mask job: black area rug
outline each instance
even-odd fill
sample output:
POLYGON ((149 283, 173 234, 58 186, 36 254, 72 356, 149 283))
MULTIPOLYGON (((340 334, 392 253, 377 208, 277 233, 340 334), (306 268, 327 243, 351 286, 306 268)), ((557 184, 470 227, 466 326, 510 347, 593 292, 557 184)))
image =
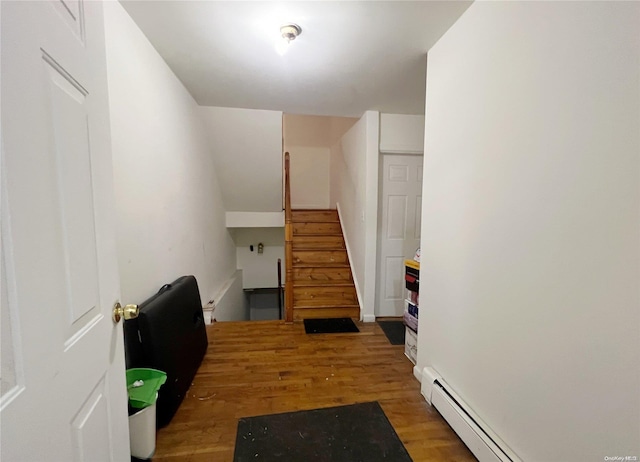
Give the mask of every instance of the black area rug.
POLYGON ((359 332, 359 330, 351 318, 333 318, 329 319, 304 319, 305 332, 308 334, 329 333, 344 333, 359 332))
POLYGON ((403 321, 376 321, 380 326, 388 339, 392 345, 405 345, 405 327, 403 321))
POLYGON ((239 419, 234 458, 234 462, 275 462, 279 461, 296 462, 411 462, 412 460, 377 401, 359 404, 304 411, 244 418, 239 419))

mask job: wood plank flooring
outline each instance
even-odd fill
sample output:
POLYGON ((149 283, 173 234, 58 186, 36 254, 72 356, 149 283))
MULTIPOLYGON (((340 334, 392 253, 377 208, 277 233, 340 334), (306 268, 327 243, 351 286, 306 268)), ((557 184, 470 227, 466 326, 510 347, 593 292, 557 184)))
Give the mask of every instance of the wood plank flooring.
POLYGON ((391 346, 377 323, 357 323, 361 333, 307 335, 301 322, 286 326, 280 321, 255 321, 251 322, 218 322, 208 327, 209 347, 205 358, 184 401, 170 424, 158 432, 154 461, 225 462, 233 460, 237 422, 242 417, 311 409, 371 401, 379 402, 414 461, 476 461, 474 457, 438 413, 428 405, 420 394, 420 384, 412 375, 412 365, 404 355, 404 346, 391 346))

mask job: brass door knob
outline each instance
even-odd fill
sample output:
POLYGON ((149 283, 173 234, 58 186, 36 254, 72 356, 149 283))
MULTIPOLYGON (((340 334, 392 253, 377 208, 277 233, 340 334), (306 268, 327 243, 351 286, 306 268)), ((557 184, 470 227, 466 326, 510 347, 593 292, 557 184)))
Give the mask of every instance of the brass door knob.
POLYGON ((138 305, 134 304, 129 304, 123 307, 120 302, 116 302, 116 304, 114 305, 112 318, 114 323, 118 323, 122 317, 126 320, 137 318, 139 313, 139 309, 138 305))

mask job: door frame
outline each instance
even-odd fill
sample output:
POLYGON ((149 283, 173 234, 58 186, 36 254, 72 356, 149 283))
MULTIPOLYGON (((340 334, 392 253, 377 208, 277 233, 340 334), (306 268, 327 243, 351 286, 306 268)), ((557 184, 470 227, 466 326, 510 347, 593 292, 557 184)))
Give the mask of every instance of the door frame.
POLYGON ((376 276, 375 304, 374 313, 376 317, 379 317, 379 289, 378 285, 381 280, 382 264, 381 260, 382 252, 382 225, 383 203, 382 199, 383 190, 384 160, 385 156, 419 156, 424 157, 423 151, 405 151, 396 150, 392 151, 379 151, 378 168, 378 199, 377 222, 376 259, 376 276))

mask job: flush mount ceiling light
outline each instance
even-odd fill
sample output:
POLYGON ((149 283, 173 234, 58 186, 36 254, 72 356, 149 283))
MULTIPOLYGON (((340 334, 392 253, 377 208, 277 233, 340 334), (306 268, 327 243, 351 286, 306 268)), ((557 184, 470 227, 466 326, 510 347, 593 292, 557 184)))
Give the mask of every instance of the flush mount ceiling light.
POLYGON ((293 23, 289 23, 284 25, 280 27, 281 38, 277 42, 275 47, 278 54, 283 55, 286 53, 289 47, 290 43, 294 40, 301 34, 302 30, 299 25, 293 23))
POLYGON ((283 39, 288 43, 294 40, 301 34, 302 30, 300 26, 296 24, 291 23, 281 26, 280 31, 283 39))

